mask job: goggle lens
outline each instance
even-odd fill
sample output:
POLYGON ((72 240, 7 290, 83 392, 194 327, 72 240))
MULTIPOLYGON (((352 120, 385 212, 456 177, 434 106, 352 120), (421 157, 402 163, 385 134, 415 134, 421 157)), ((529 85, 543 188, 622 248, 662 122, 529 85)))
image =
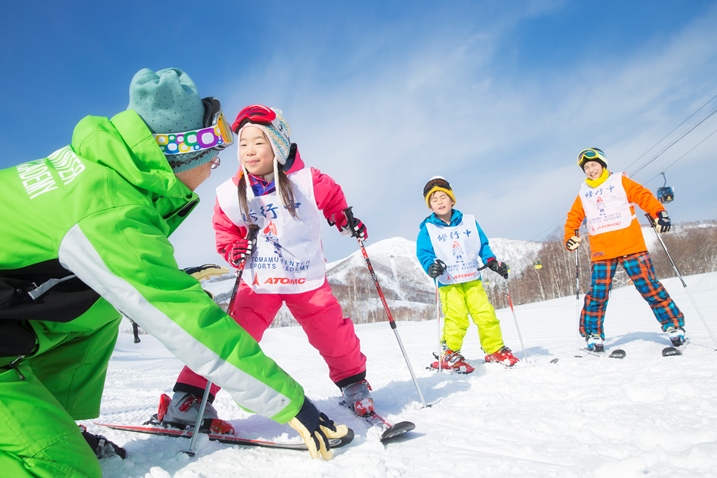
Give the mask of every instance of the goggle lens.
POLYGON ((604 161, 605 160, 604 153, 600 149, 596 148, 591 148, 583 150, 579 153, 578 158, 578 165, 583 168, 584 163, 590 160, 600 159, 604 161))
POLYGON ((239 112, 231 128, 231 129, 235 134, 248 122, 271 125, 276 118, 276 113, 272 110, 262 105, 252 105, 246 107, 239 112))

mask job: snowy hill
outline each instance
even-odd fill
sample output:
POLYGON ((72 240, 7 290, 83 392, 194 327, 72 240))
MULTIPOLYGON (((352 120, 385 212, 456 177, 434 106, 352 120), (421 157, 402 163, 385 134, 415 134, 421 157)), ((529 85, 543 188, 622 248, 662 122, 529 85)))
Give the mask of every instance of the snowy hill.
MULTIPOLYGON (((194 459, 182 453, 189 440, 133 434, 104 429, 86 421, 90 431, 103 434, 127 448, 130 456, 125 462, 115 457, 102 463, 105 478, 227 477, 231 476, 280 477, 506 477, 713 477, 717 468, 717 351, 708 332, 678 279, 663 281, 686 316, 686 328, 691 340, 682 357, 663 358, 660 352, 668 343, 650 310, 632 286, 613 290, 606 318, 607 347, 627 350, 624 361, 590 356, 578 358, 577 304, 574 296, 518 306, 515 310, 528 358, 511 371, 495 364, 484 365, 474 325, 469 330, 462 352, 477 370, 469 376, 438 374, 425 369, 437 344, 437 321, 400 322, 397 328, 429 408, 423 408, 393 332, 387 323, 357 325, 377 407, 390 421, 413 420, 418 427, 404 440, 383 445, 376 434, 338 404, 339 392, 328 378, 326 366, 297 326, 268 330, 261 347, 298 380, 323 412, 356 430, 355 442, 337 451, 332 462, 312 461, 305 452, 283 451, 223 445, 199 439, 194 459)), ((151 337, 143 336, 141 344, 133 344, 131 336, 122 333, 111 361, 100 420, 130 424, 140 423, 156 410, 159 394, 169 392, 182 365, 151 337)), ((221 417, 230 420, 240 434, 255 438, 297 439, 292 429, 240 410, 225 393, 220 392, 215 403, 221 417)), ((685 277, 689 290, 713 333, 717 330, 717 273, 685 277)), ((510 309, 498 310, 506 343, 522 358, 523 353, 510 309)))

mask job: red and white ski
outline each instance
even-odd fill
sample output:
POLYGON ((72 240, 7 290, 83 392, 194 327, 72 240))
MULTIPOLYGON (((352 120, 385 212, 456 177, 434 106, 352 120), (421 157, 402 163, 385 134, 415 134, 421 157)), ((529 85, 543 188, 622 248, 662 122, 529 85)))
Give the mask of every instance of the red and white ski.
MULTIPOLYGON (((244 438, 231 435, 224 435, 209 433, 207 435, 210 440, 230 444, 249 446, 296 450, 307 450, 305 443, 290 443, 244 438)), ((192 426, 186 429, 171 428, 152 425, 143 425, 139 426, 131 425, 111 424, 94 422, 96 425, 118 430, 156 435, 185 438, 191 438, 193 434, 192 426)), ((347 435, 339 439, 329 439, 331 448, 339 448, 346 445, 352 441, 354 437, 354 431, 349 429, 347 435)))
MULTIPOLYGON (((380 441, 383 442, 402 435, 415 429, 415 423, 408 421, 403 421, 393 424, 386 420, 385 418, 374 411, 363 416, 355 415, 361 419, 370 427, 378 427, 381 431, 381 436, 380 441)), ((341 405, 353 410, 343 399, 340 403, 341 405)))

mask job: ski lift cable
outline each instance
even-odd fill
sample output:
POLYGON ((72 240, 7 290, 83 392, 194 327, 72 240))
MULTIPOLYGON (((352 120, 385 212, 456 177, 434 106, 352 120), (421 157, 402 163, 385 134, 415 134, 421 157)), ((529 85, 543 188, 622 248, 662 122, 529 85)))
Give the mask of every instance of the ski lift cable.
POLYGON ((716 98, 717 98, 716 94, 701 106, 687 118, 668 133, 656 143, 641 155, 637 158, 629 165, 624 169, 627 170, 636 163, 644 156, 652 150, 659 144, 663 141, 699 112, 701 110, 716 98))
POLYGON ((685 153, 669 165, 664 168, 663 172, 655 176, 648 181, 648 183, 660 176, 662 173, 664 176, 664 171, 666 171, 690 153, 699 146, 706 141, 712 136, 717 133, 717 128, 715 130, 685 153))
POLYGON ((544 238, 549 234, 553 233, 557 228, 563 221, 563 219, 560 219, 549 226, 534 236, 531 240, 532 241, 539 241, 539 240, 544 238))
MULTIPOLYGON (((549 226, 538 233, 530 240, 534 241, 539 241, 555 231, 558 226, 562 223, 563 219, 561 219, 556 221, 549 226)), ((665 171, 682 159, 699 146, 716 133, 717 133, 717 130, 715 130, 668 166, 664 170, 665 171)), ((717 109, 714 109, 708 116, 704 118, 697 124, 667 147, 651 160, 652 161, 656 159, 660 155, 679 140, 698 126, 708 118, 716 113, 717 113, 717 109)), ((648 183, 661 175, 658 174, 646 182, 648 183)))
MULTIPOLYGON (((711 102, 717 98, 717 94, 707 101, 688 117, 683 121, 629 165, 625 169, 626 171, 633 165, 675 131, 688 121, 711 102)), ((684 137, 710 117, 717 113, 717 108, 716 108, 685 133, 662 150, 646 164, 632 173, 633 177, 638 172, 648 165, 684 137)), ((554 231, 562 223, 563 219, 556 221, 546 228, 534 236, 532 240, 536 241, 546 237, 554 231)), ((686 153, 676 160, 665 169, 666 170, 677 162, 705 141, 717 131, 717 129, 686 153)))
POLYGON ((666 146, 651 159, 640 167, 631 173, 631 176, 634 176, 658 158, 663 154, 669 149, 703 123, 717 112, 717 108, 716 108, 685 132, 669 144, 666 146))

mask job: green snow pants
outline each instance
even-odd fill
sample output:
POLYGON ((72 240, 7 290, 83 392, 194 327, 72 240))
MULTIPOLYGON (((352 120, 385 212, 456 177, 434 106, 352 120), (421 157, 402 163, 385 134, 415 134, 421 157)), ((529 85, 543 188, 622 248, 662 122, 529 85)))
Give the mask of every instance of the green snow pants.
POLYGON ((439 286, 439 291, 444 317, 443 335, 442 339, 450 350, 457 352, 461 350, 469 325, 469 314, 478 328, 478 333, 481 346, 486 354, 494 353, 504 345, 499 321, 480 280, 463 283, 439 286))
POLYGON ((6 366, 17 357, 0 357, 0 475, 14 478, 25 477, 57 478, 62 477, 101 477, 102 472, 96 456, 83 437, 75 421, 99 416, 101 398, 109 360, 117 338, 121 317, 105 300, 99 300, 86 313, 67 323, 30 321, 37 338, 38 350, 19 363, 17 369, 6 366))

